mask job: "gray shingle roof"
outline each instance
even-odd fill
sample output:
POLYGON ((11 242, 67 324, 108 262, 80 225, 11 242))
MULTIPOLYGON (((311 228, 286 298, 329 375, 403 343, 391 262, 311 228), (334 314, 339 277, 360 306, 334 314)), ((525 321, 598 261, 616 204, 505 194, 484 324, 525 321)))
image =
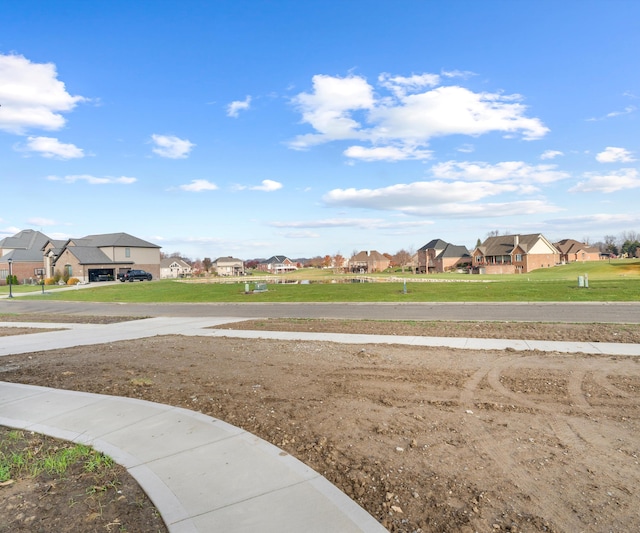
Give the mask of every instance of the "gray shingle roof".
POLYGON ((42 248, 49 239, 49 237, 39 231, 31 230, 23 230, 13 236, 4 238, 0 242, 0 248, 13 250, 4 255, 4 259, 11 259, 17 262, 42 262, 42 248))
MULTIPOLYGON (((71 254, 75 256, 80 264, 110 264, 115 262, 98 248, 87 246, 69 246, 67 249, 71 254)), ((126 263, 126 261, 119 261, 118 264, 126 263)), ((130 260, 128 263, 132 263, 130 260)))
POLYGON ((440 239, 434 239, 419 249, 418 251, 425 251, 429 249, 444 249, 449 243, 440 239))
POLYGON ((452 257, 459 258, 470 257, 469 251, 465 246, 459 245, 448 244, 445 248, 437 257, 439 258, 452 257))
POLYGON ((72 240, 77 244, 99 247, 111 246, 126 247, 149 248, 160 248, 160 246, 154 244, 126 233, 122 232, 118 233, 90 235, 77 239, 72 240))
POLYGON ((537 234, 515 235, 504 235, 487 238, 478 248, 484 256, 491 256, 510 255, 516 244, 516 238, 520 247, 520 248, 526 252, 544 236, 538 233, 537 234))

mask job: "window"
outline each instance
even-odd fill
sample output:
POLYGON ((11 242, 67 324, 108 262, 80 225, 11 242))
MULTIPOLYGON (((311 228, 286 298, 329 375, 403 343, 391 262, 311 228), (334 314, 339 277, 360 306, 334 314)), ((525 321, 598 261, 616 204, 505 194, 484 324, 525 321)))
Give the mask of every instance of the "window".
POLYGON ((66 275, 70 277, 72 276, 72 266, 68 264, 64 267, 66 275))
POLYGON ((516 254, 515 257, 515 261, 517 262, 521 262, 522 260, 522 254, 516 254))
POLYGON ((125 256, 126 258, 130 258, 131 256, 130 248, 126 247, 128 248, 125 248, 125 256))

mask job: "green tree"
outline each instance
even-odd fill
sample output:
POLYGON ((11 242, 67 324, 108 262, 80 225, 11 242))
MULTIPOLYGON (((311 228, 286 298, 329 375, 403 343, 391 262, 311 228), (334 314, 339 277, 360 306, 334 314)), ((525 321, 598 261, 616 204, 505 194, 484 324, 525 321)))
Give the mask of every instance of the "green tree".
POLYGON ((637 251, 640 246, 640 242, 637 240, 632 241, 627 239, 623 244, 621 248, 621 253, 626 254, 630 257, 635 257, 637 251))

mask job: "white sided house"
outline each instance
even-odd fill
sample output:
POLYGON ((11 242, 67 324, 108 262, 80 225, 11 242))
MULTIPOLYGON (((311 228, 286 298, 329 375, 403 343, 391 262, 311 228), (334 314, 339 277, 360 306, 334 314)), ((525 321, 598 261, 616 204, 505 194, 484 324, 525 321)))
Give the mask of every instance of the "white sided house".
POLYGON ((188 263, 181 259, 176 257, 168 257, 161 260, 160 265, 160 279, 173 279, 189 277, 192 275, 192 267, 188 263))
POLYGON ((217 258, 212 264, 216 274, 219 276, 235 276, 244 275, 244 262, 240 259, 228 256, 217 258))

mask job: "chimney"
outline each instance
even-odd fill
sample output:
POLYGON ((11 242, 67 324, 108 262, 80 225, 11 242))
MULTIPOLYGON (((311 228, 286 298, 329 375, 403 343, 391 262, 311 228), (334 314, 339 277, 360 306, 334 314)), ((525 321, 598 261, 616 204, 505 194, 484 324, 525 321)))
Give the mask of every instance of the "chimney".
POLYGON ((514 235, 514 247, 518 246, 519 242, 519 235, 514 235))

